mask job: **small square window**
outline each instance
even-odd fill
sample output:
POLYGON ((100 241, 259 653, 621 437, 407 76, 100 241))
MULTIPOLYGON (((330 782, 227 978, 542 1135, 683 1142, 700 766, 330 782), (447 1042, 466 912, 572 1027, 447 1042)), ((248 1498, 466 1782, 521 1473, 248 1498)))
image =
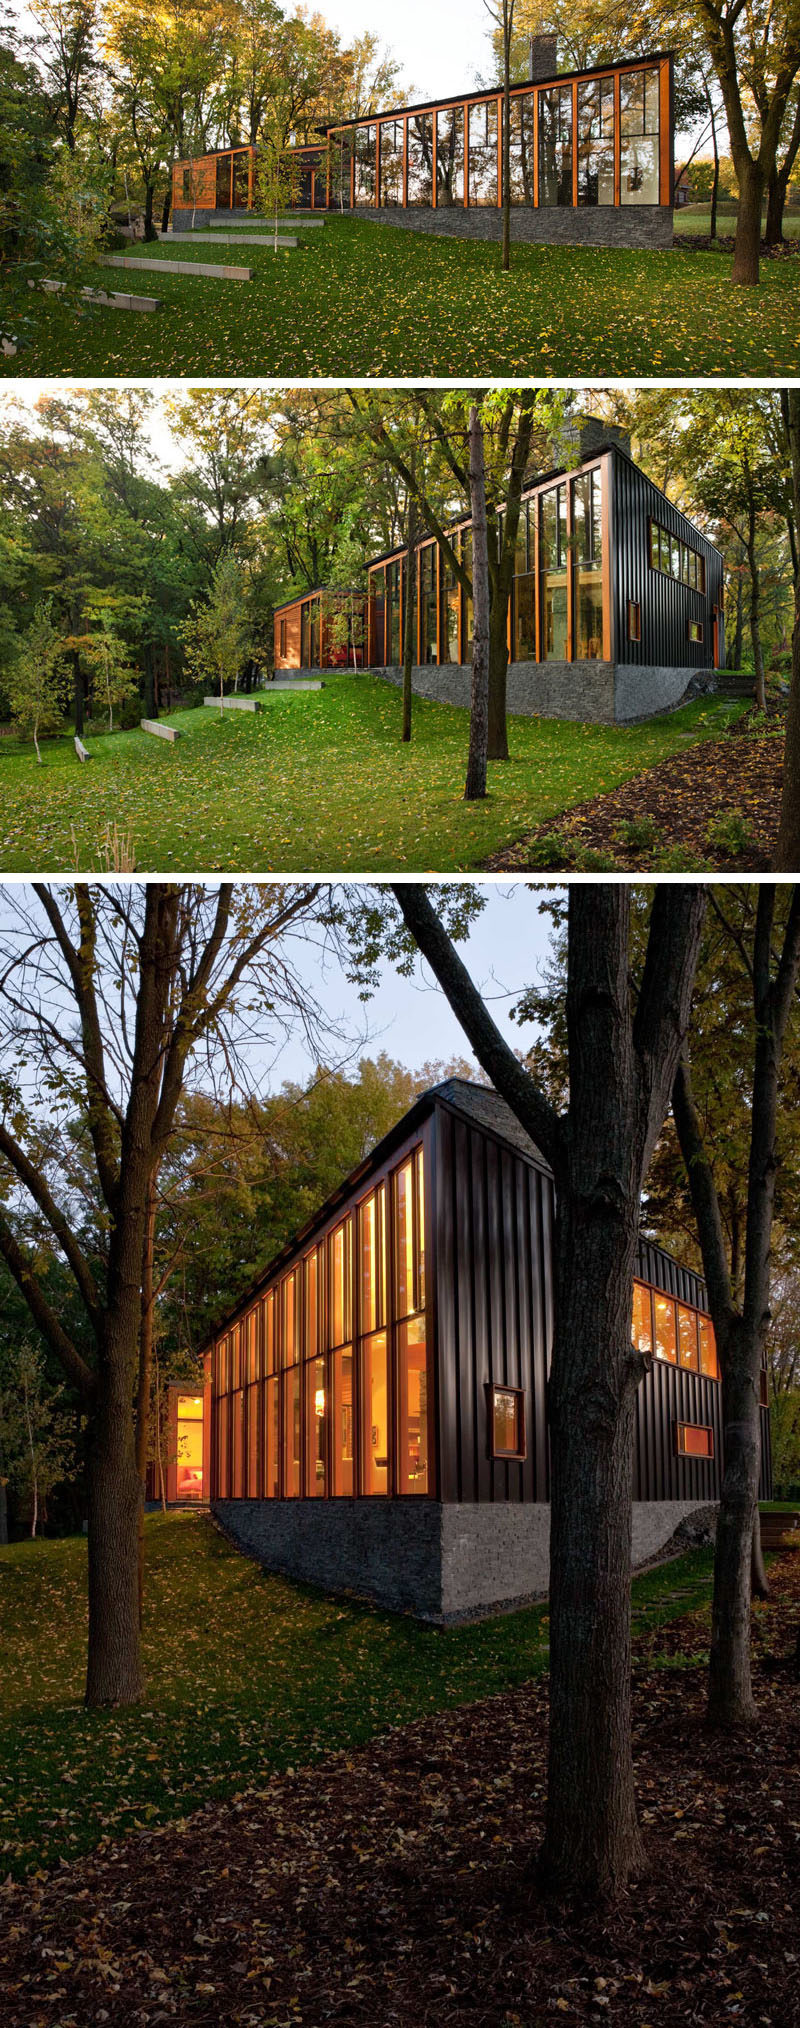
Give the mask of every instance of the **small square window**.
POLYGON ((630 600, 628 604, 628 639, 633 642, 641 642, 641 614, 639 602, 630 600))
POLYGON ((692 643, 702 643, 704 636, 704 629, 702 621, 689 620, 689 638, 692 643))
POLYGON ((489 1404, 491 1457, 523 1460, 526 1455, 524 1392, 518 1389, 491 1385, 488 1390, 489 1404))
POLYGON ((709 1426, 705 1426, 676 1422, 674 1426, 676 1454, 683 1456, 711 1460, 714 1456, 714 1444, 713 1429, 709 1426))

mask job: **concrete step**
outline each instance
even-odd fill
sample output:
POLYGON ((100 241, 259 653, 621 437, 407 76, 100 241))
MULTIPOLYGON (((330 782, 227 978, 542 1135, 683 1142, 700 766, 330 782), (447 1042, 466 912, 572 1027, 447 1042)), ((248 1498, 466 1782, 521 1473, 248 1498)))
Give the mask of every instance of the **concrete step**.
MULTIPOLYGON (((244 230, 239 233, 227 232, 223 233, 204 230, 198 230, 187 234, 165 235, 159 234, 159 239, 163 242, 171 243, 176 246, 183 241, 189 241, 193 244, 216 246, 255 245, 275 248, 275 235, 252 233, 244 230)), ((277 249, 295 249, 299 243, 297 237, 279 234, 277 238, 277 249)))
POLYGON ((248 282, 252 279, 250 267, 220 266, 186 260, 177 261, 115 255, 100 258, 99 265, 106 268, 120 268, 164 273, 248 282))

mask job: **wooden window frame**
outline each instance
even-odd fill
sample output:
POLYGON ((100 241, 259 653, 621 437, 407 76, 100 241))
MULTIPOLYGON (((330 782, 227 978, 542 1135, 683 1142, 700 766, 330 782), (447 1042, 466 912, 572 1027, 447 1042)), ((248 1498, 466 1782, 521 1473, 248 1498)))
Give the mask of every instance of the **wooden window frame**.
POLYGON ((527 1425, 525 1389, 501 1382, 486 1382, 488 1424, 488 1450, 491 1461, 524 1463, 527 1458, 527 1425), (495 1445, 495 1399, 498 1394, 510 1394, 515 1398, 518 1422, 519 1447, 513 1450, 500 1450, 495 1445))
POLYGON ((688 622, 688 636, 689 640, 692 645, 703 645, 704 641, 704 621, 690 618, 688 622))
POLYGON ((627 638, 629 642, 641 644, 641 603, 637 600, 629 599, 627 603, 627 638))
POLYGON ((715 1454, 713 1425, 690 1423, 684 1419, 673 1422, 673 1436, 675 1456, 687 1458, 690 1462, 713 1463, 715 1454), (690 1430, 703 1433, 708 1438, 708 1448, 704 1451, 690 1450, 685 1447, 685 1433, 690 1430))

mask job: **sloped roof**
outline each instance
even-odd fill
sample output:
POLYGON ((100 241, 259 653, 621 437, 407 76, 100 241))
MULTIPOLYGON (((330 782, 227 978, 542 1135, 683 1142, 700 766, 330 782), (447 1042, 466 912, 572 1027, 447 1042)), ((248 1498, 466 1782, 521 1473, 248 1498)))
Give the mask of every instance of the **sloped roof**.
POLYGON ((476 1125, 494 1133, 524 1155, 549 1171, 549 1165, 539 1149, 522 1127, 506 1101, 491 1087, 456 1077, 445 1081, 429 1090, 423 1097, 433 1100, 440 1100, 462 1113, 476 1125))

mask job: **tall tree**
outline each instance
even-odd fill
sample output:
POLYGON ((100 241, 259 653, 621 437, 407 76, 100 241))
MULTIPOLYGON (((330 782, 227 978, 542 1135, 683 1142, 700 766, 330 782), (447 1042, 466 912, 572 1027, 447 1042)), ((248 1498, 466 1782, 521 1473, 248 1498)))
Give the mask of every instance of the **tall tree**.
POLYGON ((754 923, 743 928, 726 915, 720 896, 714 907, 736 945, 751 982, 753 1046, 748 1108, 751 1117, 742 1302, 735 1301, 722 1208, 693 1086, 689 1049, 683 1051, 673 1087, 672 1109, 692 1197, 722 1376, 724 1471, 716 1542, 708 1707, 711 1721, 724 1727, 749 1722, 754 1715, 750 1668, 751 1555, 757 1522, 760 1455, 760 1378, 770 1314, 770 1255, 777 1168, 776 1135, 781 1058, 800 968, 800 889, 793 887, 782 933, 777 922, 775 885, 765 883, 758 888, 754 923))
POLYGON ((143 1688, 138 1605, 138 1516, 141 1496, 136 1447, 135 1404, 140 1345, 142 1268, 149 1192, 170 1144, 178 1106, 197 1051, 204 1049, 207 1070, 220 1051, 229 1073, 253 1036, 252 1006, 259 1001, 258 1033, 261 1043, 267 1007, 276 1026, 300 1020, 312 1035, 326 1025, 293 960, 294 941, 320 919, 321 901, 315 888, 211 890, 155 881, 148 885, 49 887, 9 891, 0 941, 0 1034, 7 1065, 0 1118, 1 1171, 38 1218, 42 1244, 31 1250, 8 1211, 0 1209, 0 1251, 41 1335, 79 1395, 86 1416, 89 1514, 89 1639, 86 1697, 90 1706, 135 1702, 143 1688), (86 1148, 104 1241, 102 1260, 76 1229, 59 1119, 77 1113, 86 1121, 86 1148), (85 1323, 88 1352, 50 1299, 42 1268, 51 1250, 66 1262, 85 1323))
MULTIPOLYGON (((783 783, 778 833, 773 862, 775 870, 788 872, 800 869, 800 559, 795 555, 794 584, 794 615, 792 639, 792 670, 787 720, 783 783)), ((789 453, 796 528, 800 530, 800 390, 781 389, 781 410, 789 453)))
POLYGON ((702 886, 662 886, 654 892, 640 992, 634 1009, 630 983, 630 896, 624 886, 573 886, 569 893, 567 1008, 569 1100, 558 1109, 505 1042, 421 884, 393 889, 405 922, 436 976, 486 1073, 553 1168, 556 1183, 555 1326, 549 1393, 551 1458, 550 1725, 547 1819, 543 1862, 546 1878, 560 1889, 591 1897, 619 1891, 641 1862, 631 1750, 630 1677, 630 1573, 634 1402, 645 1363, 631 1345, 632 1296, 642 1184, 666 1111, 689 1020, 692 985, 707 898, 702 886))
POLYGON ((481 799, 486 793, 488 734, 489 657, 489 583, 485 477, 482 430, 478 408, 473 404, 469 412, 469 467, 472 525, 472 571, 474 614, 474 628, 469 748, 465 792, 465 800, 481 799))

